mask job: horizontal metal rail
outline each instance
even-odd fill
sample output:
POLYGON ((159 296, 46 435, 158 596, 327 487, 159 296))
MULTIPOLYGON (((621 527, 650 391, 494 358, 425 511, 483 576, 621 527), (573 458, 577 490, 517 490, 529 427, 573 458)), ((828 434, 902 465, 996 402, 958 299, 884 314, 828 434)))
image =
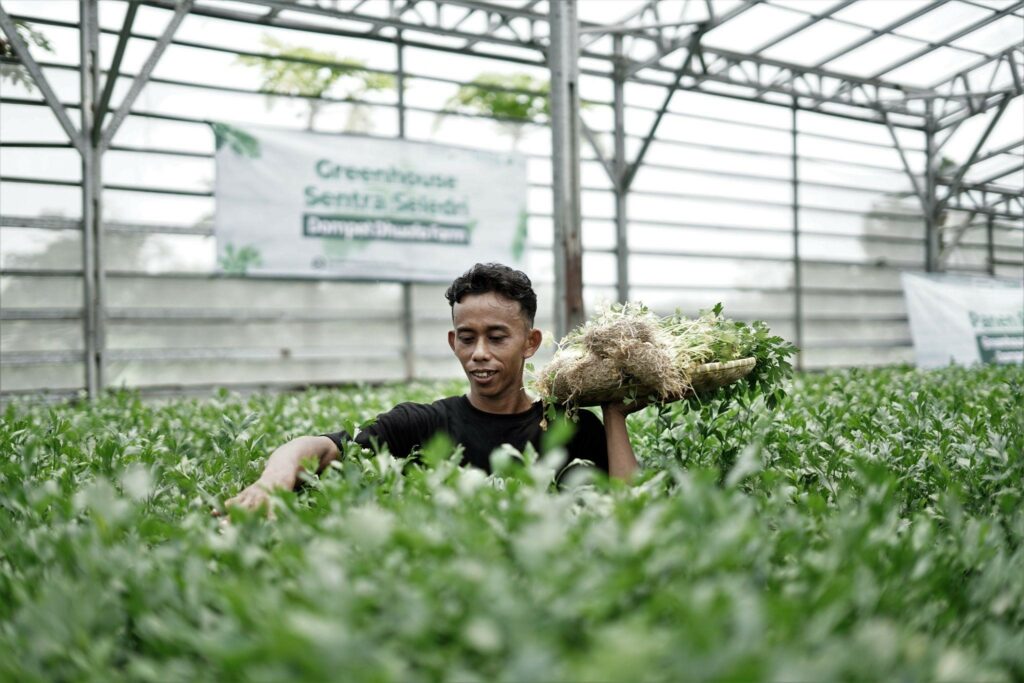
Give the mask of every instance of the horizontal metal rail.
MULTIPOLYGON (((778 99, 761 99, 717 88, 711 91, 694 87, 695 91, 720 97, 827 114, 834 117, 859 121, 881 123, 882 117, 865 112, 861 117, 834 108, 818 110, 784 94, 778 99)), ((411 36, 422 32, 433 33, 438 31, 428 26, 408 26, 409 34, 402 39, 405 46, 492 59, 538 67, 545 67, 545 59, 538 44, 538 55, 533 60, 512 54, 490 55, 439 43, 422 42, 411 36)), ((276 19, 274 26, 355 39, 393 43, 395 39, 378 34, 374 35, 302 21, 276 19)), ((252 25, 253 16, 219 8, 197 6, 191 9, 191 14, 252 25)), ((665 88, 673 86, 678 77, 669 82, 638 75, 635 68, 630 78, 631 82, 665 88)), ((805 74, 806 68, 761 58, 761 62, 770 63, 772 69, 779 65, 805 75, 814 74, 820 78, 824 72, 813 68, 805 74)), ((656 61, 646 64, 645 69, 667 79, 675 74, 673 69, 656 61)), ((923 122, 917 121, 910 123, 903 121, 903 117, 911 118, 914 114, 908 113, 892 120, 892 125, 915 130, 923 130, 923 122)), ((75 23, 18 15, 17 18, 42 24, 61 25, 73 28, 75 23)), ((580 68, 580 75, 609 78, 612 65, 608 69, 580 68)), ((584 50, 580 57, 598 60, 610 60, 610 55, 584 50)), ((862 87, 866 83, 873 87, 883 87, 882 81, 861 81, 854 79, 862 87)), ((523 47, 517 43, 491 37, 492 42, 523 47)), ((130 33, 133 37, 155 40, 155 36, 130 33)), ((147 0, 146 5, 161 7, 161 0, 147 0)), ((710 82, 723 79, 720 75, 706 75, 710 82)), ((105 33, 120 33, 115 29, 100 29, 105 33)), ((352 17, 357 21, 368 21, 366 17, 352 17)), ((848 87, 843 76, 834 74, 848 87)), ((721 50, 716 50, 717 56, 726 56, 721 50)), ((895 84, 884 86, 900 90, 895 84)), ((821 104, 831 104, 827 97, 821 104)), ((504 13, 513 10, 503 8, 504 13)), ((760 69, 760 63, 753 68, 760 69)), ((847 105, 857 103, 851 100, 847 105)))
MULTIPOLYGON (((662 144, 738 154, 779 159, 789 159, 790 155, 784 152, 774 152, 696 142, 655 136, 651 141, 662 144)), ((482 120, 501 121, 508 121, 533 127, 548 128, 546 123, 528 121, 461 112, 445 112, 430 108, 405 105, 404 110, 435 115, 443 114, 448 116, 482 120)), ((209 119, 165 114, 133 109, 128 116, 202 125, 209 125, 209 119)), ((801 156, 802 160, 831 163, 835 163, 887 171, 901 175, 906 175, 901 167, 839 160, 814 156, 801 156)), ((26 98, 14 98, 0 97, 0 103, 16 104, 26 106, 47 106, 44 101, 26 98)), ((362 100, 344 100, 344 102, 357 102, 368 107, 398 108, 396 104, 375 102, 362 100)), ((642 141, 647 139, 643 136, 626 134, 627 139, 642 141)), ((69 109, 78 109, 78 104, 71 102, 67 102, 62 105, 69 109)), ((371 137, 379 137, 383 139, 394 139, 387 136, 360 135, 371 137)), ((860 144, 854 140, 843 140, 852 144, 860 144)), ((600 134, 608 131, 593 131, 600 134)), ((916 175, 923 176, 923 172, 916 175)))
MULTIPOLYGON (((793 232, 788 228, 767 228, 643 219, 629 219, 630 224, 673 229, 702 229, 747 234, 790 236, 793 232)), ((109 232, 131 234, 169 234, 211 236, 215 235, 213 225, 183 226, 179 225, 108 222, 103 225, 109 232)), ((14 216, 0 214, 0 226, 57 230, 81 230, 80 221, 60 218, 14 216)), ((852 239, 869 243, 886 243, 924 246, 922 238, 878 234, 832 232, 816 230, 800 230, 801 236, 814 237, 852 239)), ((993 229, 1007 232, 1024 231, 1024 226, 993 223, 993 229)), ((987 243, 963 242, 958 246, 970 249, 987 249, 987 243)), ((1000 249, 1013 251, 1024 250, 1024 241, 1020 247, 1013 245, 999 245, 1000 249)), ((588 222, 612 222, 613 218, 587 217, 588 222)), ((531 217, 551 217, 547 214, 531 213, 531 217)), ((547 248, 545 244, 530 244, 531 248, 547 248)), ((987 226, 983 223, 970 226, 970 228, 983 228, 987 226)))
MULTIPOLYGON (((403 357, 404 351, 401 347, 350 347, 347 353, 335 346, 322 348, 310 347, 191 348, 106 349, 103 354, 108 362, 130 362, 134 361, 159 362, 194 361, 210 360, 243 362, 292 361, 310 361, 319 362, 393 360, 403 357)), ((78 362, 82 360, 84 351, 26 351, 0 354, 0 365, 13 366, 78 362)))
MULTIPOLYGON (((793 207, 791 202, 756 199, 748 199, 743 197, 694 193, 674 193, 646 190, 631 190, 632 195, 678 200, 691 200, 709 202, 717 202, 722 201, 740 205, 787 209, 793 207)), ((811 204, 799 204, 799 209, 816 211, 835 214, 882 218, 894 220, 915 221, 921 220, 920 214, 885 211, 861 211, 811 204)), ((110 191, 120 191, 209 198, 215 196, 212 191, 189 190, 181 188, 166 188, 112 184, 104 184, 103 189, 110 191)), ((0 176, 0 182, 76 187, 80 186, 80 182, 76 181, 43 179, 20 176, 0 176)), ((605 192, 612 193, 611 189, 595 187, 591 188, 583 187, 584 192, 605 192)), ((549 189, 547 185, 533 184, 535 188, 549 189)), ((591 217, 584 214, 583 219, 591 217)))

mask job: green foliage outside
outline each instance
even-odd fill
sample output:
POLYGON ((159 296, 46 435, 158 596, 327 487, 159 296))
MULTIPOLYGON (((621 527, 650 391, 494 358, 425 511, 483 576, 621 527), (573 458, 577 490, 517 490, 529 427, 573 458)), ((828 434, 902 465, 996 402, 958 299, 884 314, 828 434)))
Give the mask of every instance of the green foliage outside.
MULTIPOLYGON (((34 45, 45 51, 50 53, 54 52, 52 45, 46 35, 23 20, 14 20, 15 29, 25 44, 30 46, 34 45)), ((6 80, 15 85, 22 85, 31 90, 36 88, 34 81, 25 68, 21 64, 0 63, 0 81, 6 80)), ((6 36, 0 35, 0 59, 14 61, 21 61, 15 51, 13 45, 6 36)))
MULTIPOLYGON (((264 34, 261 41, 270 56, 241 55, 236 59, 240 64, 259 69, 262 77, 261 90, 269 94, 305 97, 307 106, 307 130, 313 130, 318 115, 326 103, 323 99, 337 84, 341 84, 338 97, 357 100, 368 92, 395 89, 394 76, 367 71, 364 61, 306 47, 288 44, 264 34)), ((373 127, 363 108, 357 103, 353 103, 346 130, 368 130, 373 127)), ((272 97, 267 100, 268 108, 273 107, 275 101, 272 97)))
POLYGON ((258 249, 250 245, 236 248, 234 244, 228 243, 223 252, 219 257, 218 262, 221 270, 226 273, 235 274, 246 274, 250 267, 258 266, 262 264, 262 257, 258 249))
POLYGON ((492 73, 481 73, 471 83, 461 86, 455 95, 448 100, 444 108, 449 111, 458 111, 521 122, 533 121, 541 115, 550 116, 550 105, 549 101, 550 83, 523 73, 508 74, 492 73))
POLYGON ((599 479, 551 491, 551 469, 528 454, 499 453, 495 476, 459 467, 444 444, 430 448, 428 469, 390 457, 350 453, 321 478, 309 477, 304 491, 278 495, 276 522, 235 510, 231 526, 221 527, 208 510, 256 478, 271 447, 295 436, 350 428, 402 400, 428 400, 462 390, 462 385, 411 385, 241 398, 223 391, 207 399, 144 404, 132 393, 114 393, 94 405, 9 404, 0 421, 0 680, 286 681, 521 681, 840 680, 1020 681, 1024 670, 1024 367, 987 367, 924 372, 903 368, 800 374, 773 411, 759 392, 647 410, 629 418, 644 474, 632 487, 599 479))
MULTIPOLYGON (((506 74, 485 72, 480 74, 469 83, 460 87, 454 96, 448 99, 443 108, 443 112, 455 112, 478 115, 496 119, 500 130, 512 139, 513 147, 517 146, 523 132, 523 125, 542 116, 550 116, 550 83, 523 73, 506 74)), ((436 120, 435 127, 439 126, 446 114, 442 113, 436 120)))

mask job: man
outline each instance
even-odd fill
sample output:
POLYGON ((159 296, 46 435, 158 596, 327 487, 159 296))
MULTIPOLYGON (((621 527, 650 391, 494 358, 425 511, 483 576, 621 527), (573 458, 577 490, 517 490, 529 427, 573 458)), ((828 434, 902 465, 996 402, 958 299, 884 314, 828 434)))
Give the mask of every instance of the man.
MULTIPOLYGON (((538 301, 526 274, 500 264, 477 264, 451 284, 445 295, 452 309, 453 329, 448 334, 448 342, 462 366, 470 385, 469 394, 442 399, 430 404, 403 403, 385 413, 355 437, 355 441, 367 449, 375 440, 397 457, 406 457, 440 431, 465 448, 463 462, 490 471, 489 454, 505 442, 522 451, 528 442, 541 452, 544 415, 543 404, 528 397, 523 382, 525 363, 539 348, 543 334, 533 326, 538 301)), ((625 417, 640 405, 603 404, 603 425, 592 412, 580 411, 576 431, 567 446, 567 463, 576 458, 588 459, 610 476, 629 481, 638 466, 627 433, 625 417)), ((273 451, 259 480, 225 503, 253 509, 266 504, 270 490, 295 488, 303 460, 316 458, 319 473, 342 454, 342 444, 351 438, 346 432, 299 437, 273 451)))

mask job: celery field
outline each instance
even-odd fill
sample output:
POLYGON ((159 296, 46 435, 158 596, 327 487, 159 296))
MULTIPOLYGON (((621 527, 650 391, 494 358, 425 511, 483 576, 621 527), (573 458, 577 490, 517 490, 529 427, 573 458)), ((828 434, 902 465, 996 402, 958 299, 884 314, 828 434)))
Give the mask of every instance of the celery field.
POLYGON ((0 681, 510 681, 861 680, 1024 681, 1024 367, 1006 366, 924 372, 902 368, 799 374, 773 409, 755 394, 644 411, 628 418, 642 474, 632 486, 584 476, 557 492, 547 462, 505 451, 494 456, 495 474, 460 467, 451 447, 435 443, 422 454, 428 465, 352 451, 298 492, 278 495, 275 520, 236 510, 224 527, 209 512, 258 476, 271 449, 294 436, 350 429, 402 400, 428 401, 464 390, 460 384, 373 387, 240 397, 224 392, 207 398, 145 403, 132 393, 111 394, 94 405, 15 403, 4 407, 0 429, 0 681))

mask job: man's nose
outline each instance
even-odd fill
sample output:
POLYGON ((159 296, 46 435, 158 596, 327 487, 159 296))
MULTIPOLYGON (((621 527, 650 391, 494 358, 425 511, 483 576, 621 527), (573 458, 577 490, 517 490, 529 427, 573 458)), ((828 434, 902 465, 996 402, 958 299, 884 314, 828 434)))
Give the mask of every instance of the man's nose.
POLYGON ((474 346, 472 356, 474 360, 484 360, 489 359, 491 355, 490 352, 489 347, 485 338, 480 338, 474 346))

